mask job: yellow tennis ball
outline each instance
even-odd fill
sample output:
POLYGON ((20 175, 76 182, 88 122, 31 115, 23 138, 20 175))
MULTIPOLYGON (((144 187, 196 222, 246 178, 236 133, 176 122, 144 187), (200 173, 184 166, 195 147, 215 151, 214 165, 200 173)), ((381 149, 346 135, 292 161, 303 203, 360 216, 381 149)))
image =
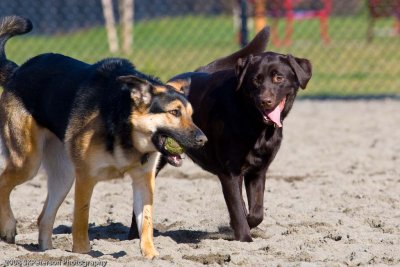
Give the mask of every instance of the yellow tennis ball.
POLYGON ((183 147, 180 146, 173 138, 167 137, 164 144, 164 148, 170 153, 176 155, 182 154, 184 151, 183 147))

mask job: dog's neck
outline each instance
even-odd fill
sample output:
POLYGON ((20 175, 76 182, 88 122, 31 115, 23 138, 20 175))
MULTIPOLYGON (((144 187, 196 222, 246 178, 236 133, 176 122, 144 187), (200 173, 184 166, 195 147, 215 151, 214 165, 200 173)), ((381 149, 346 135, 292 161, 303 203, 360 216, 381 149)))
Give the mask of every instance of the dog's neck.
POLYGON ((275 125, 271 125, 264 123, 262 115, 255 105, 253 100, 251 99, 249 95, 245 93, 243 87, 236 92, 237 98, 236 98, 239 105, 241 106, 241 110, 247 113, 247 115, 246 115, 252 123, 260 132, 261 133, 264 129, 269 128, 273 129, 275 125))

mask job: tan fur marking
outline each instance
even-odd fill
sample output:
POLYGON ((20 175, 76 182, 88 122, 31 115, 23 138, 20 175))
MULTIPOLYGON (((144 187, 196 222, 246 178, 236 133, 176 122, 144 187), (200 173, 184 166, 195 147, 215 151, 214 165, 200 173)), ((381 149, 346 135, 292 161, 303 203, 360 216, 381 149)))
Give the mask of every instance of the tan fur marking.
POLYGON ((154 86, 154 88, 153 92, 156 94, 158 94, 167 92, 167 89, 163 86, 154 86))
POLYGON ((94 141, 98 141, 95 143, 101 143, 101 140, 95 140, 98 135, 95 136, 95 133, 99 133, 102 129, 100 121, 99 112, 94 112, 85 118, 73 116, 68 128, 66 132, 65 141, 67 149, 71 157, 75 163, 79 163, 81 160, 86 158, 88 151, 89 147, 93 144, 94 141))
POLYGON ((183 103, 179 100, 175 100, 169 103, 165 106, 165 110, 167 111, 175 109, 182 109, 183 103))
POLYGON ((44 130, 40 129, 35 120, 20 105, 19 101, 10 93, 4 92, 0 100, 0 120, 2 126, 0 130, 5 152, 5 167, 0 176, 0 235, 4 237, 9 242, 15 242, 15 230, 16 222, 10 204, 10 193, 14 187, 32 178, 38 171, 40 164, 42 155, 41 140, 44 134, 44 130))
POLYGON ((193 109, 191 104, 188 102, 186 106, 186 111, 187 109, 188 116, 192 117, 193 113, 193 109))
MULTIPOLYGON (((39 150, 39 143, 40 135, 43 135, 36 122, 30 115, 24 113, 23 111, 13 110, 13 112, 8 114, 1 119, 3 123, 2 134, 2 139, 8 155, 6 166, 2 175, 7 176, 13 181, 12 184, 19 184, 31 178, 33 169, 40 163, 41 153, 39 150)), ((6 180, 5 176, 1 179, 3 184, 6 180)))
POLYGON ((33 118, 22 109, 17 107, 18 103, 14 103, 12 98, 6 102, 0 113, 0 119, 2 123, 1 133, 3 138, 4 145, 8 153, 11 163, 17 167, 22 167, 25 163, 26 159, 30 158, 30 156, 36 154, 39 130, 39 128, 33 118))
POLYGON ((184 112, 182 112, 181 123, 181 127, 185 129, 192 128, 193 128, 192 114, 193 112, 192 107, 190 103, 187 103, 186 107, 185 108, 184 112))
POLYGON ((190 82, 186 79, 179 79, 177 80, 171 81, 167 83, 169 85, 173 87, 176 91, 180 93, 184 93, 183 87, 191 85, 190 84, 190 82))

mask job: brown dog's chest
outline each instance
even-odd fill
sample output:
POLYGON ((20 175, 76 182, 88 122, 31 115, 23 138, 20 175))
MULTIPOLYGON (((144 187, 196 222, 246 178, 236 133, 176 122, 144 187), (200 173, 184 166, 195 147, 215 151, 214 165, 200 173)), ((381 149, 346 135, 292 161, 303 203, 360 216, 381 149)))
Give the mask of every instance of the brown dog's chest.
POLYGON ((268 128, 264 129, 252 148, 247 154, 241 168, 242 173, 246 173, 255 169, 262 169, 268 167, 275 157, 280 147, 282 139, 282 133, 281 129, 268 130, 268 128))

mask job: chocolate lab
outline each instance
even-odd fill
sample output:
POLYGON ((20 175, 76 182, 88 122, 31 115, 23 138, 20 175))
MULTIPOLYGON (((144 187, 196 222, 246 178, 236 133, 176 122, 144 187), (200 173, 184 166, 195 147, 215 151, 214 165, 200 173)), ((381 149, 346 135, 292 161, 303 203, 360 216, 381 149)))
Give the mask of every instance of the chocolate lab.
MULTIPOLYGON (((194 109, 193 120, 208 137, 208 142, 200 149, 187 149, 186 153, 193 161, 204 169, 218 176, 222 185, 223 192, 230 216, 232 226, 236 240, 243 241, 252 241, 250 229, 262 223, 264 212, 264 193, 267 170, 279 150, 282 140, 283 122, 291 109, 299 88, 305 89, 312 75, 312 68, 309 60, 272 52, 263 52, 269 36, 268 28, 257 35, 253 41, 245 48, 229 56, 217 60, 193 72, 182 74, 172 78, 170 82, 181 83, 190 78, 191 82, 187 90, 188 97, 194 109), (248 202, 248 211, 245 205, 242 194, 242 186, 244 180, 248 202)), ((166 165, 164 160, 160 166, 166 165)))

